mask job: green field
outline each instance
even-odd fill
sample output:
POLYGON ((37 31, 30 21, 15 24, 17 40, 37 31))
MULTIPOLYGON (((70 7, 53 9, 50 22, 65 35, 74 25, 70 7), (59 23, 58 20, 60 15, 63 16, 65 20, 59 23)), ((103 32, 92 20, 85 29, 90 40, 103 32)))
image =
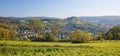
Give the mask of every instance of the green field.
POLYGON ((98 41, 94 41, 90 43, 74 43, 76 44, 69 42, 33 42, 17 41, 0 41, 0 56, 120 56, 120 41, 104 41, 102 42, 98 41))

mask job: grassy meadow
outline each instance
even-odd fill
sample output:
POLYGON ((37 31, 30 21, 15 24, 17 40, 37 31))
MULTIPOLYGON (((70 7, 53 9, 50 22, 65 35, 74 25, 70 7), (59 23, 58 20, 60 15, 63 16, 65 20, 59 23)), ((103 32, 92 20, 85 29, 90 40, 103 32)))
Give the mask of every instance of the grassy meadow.
POLYGON ((101 42, 99 41, 95 41, 88 43, 79 43, 63 42, 34 42, 18 41, 0 41, 0 56, 120 56, 120 41, 105 41, 101 42))

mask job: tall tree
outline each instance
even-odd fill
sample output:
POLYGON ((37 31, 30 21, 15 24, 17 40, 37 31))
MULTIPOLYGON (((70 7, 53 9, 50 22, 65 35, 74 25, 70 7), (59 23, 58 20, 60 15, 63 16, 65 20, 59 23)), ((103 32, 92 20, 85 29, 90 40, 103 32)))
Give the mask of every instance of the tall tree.
POLYGON ((105 35, 102 31, 99 35, 99 39, 100 39, 102 43, 103 39, 104 41, 105 35))
POLYGON ((111 41, 111 40, 113 36, 111 32, 109 32, 108 35, 109 40, 111 41))
POLYGON ((34 18, 35 19, 31 19, 29 22, 29 26, 31 30, 31 31, 35 33, 35 35, 36 39, 38 35, 41 35, 39 34, 43 31, 41 30, 44 30, 44 26, 45 27, 43 23, 42 24, 41 20, 34 18))
POLYGON ((46 32, 45 36, 46 35, 45 39, 46 37, 46 40, 51 41, 58 41, 58 35, 60 32, 60 28, 58 24, 56 23, 50 23, 52 24, 47 24, 45 31, 46 30, 49 32, 46 32))

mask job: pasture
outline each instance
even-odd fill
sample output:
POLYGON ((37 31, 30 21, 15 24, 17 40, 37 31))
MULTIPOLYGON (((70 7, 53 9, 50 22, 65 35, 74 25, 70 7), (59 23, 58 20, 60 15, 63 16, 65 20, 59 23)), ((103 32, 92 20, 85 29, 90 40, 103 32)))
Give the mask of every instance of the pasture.
POLYGON ((18 41, 0 41, 0 56, 120 56, 120 42, 119 40, 117 41, 105 41, 101 42, 99 41, 95 41, 88 43, 79 43, 63 42, 34 42, 18 41))

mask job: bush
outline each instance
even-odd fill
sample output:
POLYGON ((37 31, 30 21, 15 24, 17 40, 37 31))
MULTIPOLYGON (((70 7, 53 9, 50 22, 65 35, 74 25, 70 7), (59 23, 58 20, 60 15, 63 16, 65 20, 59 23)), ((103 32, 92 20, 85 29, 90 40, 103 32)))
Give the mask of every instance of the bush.
POLYGON ((23 38, 23 41, 32 41, 28 38, 23 38))
POLYGON ((59 39, 56 37, 51 37, 51 41, 57 42, 59 39))
POLYGON ((82 43, 87 42, 91 40, 91 34, 88 32, 84 32, 80 30, 78 30, 74 31, 73 34, 72 32, 70 37, 72 42, 75 43, 82 43))

